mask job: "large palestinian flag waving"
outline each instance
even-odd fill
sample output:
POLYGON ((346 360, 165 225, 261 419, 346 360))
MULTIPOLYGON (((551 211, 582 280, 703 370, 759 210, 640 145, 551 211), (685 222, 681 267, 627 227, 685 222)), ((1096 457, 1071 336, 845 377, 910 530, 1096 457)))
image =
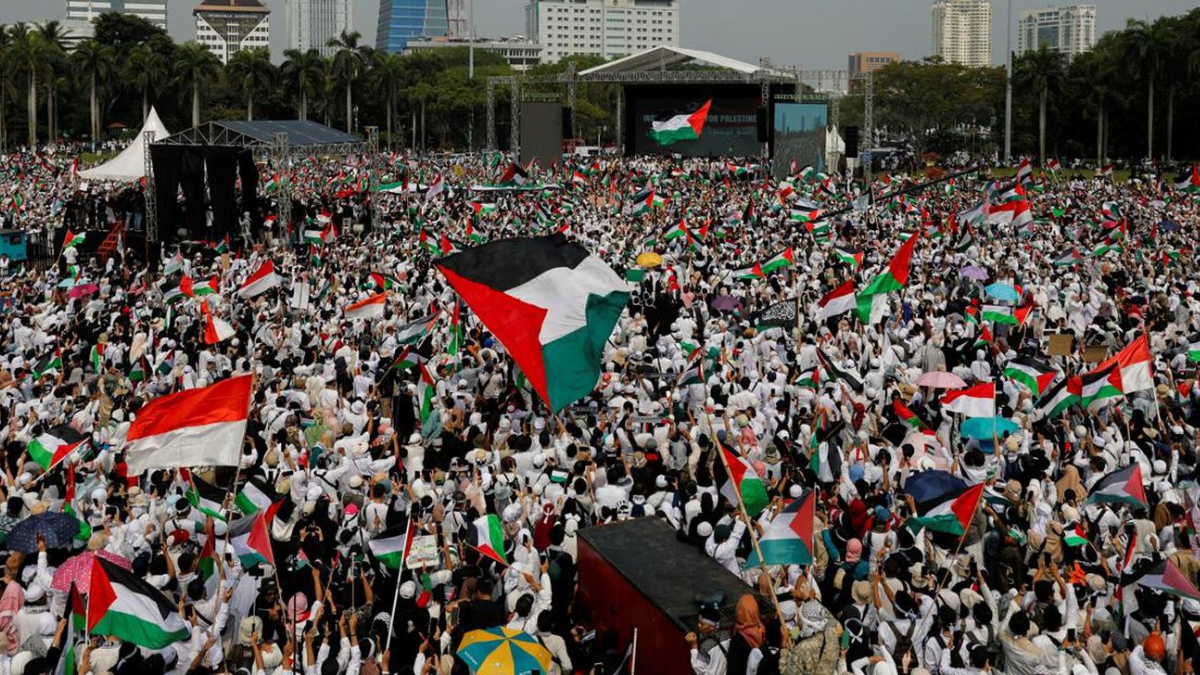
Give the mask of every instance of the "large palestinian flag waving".
POLYGON ((88 632, 93 635, 111 635, 133 644, 150 649, 162 649, 189 636, 189 630, 175 607, 161 592, 139 577, 111 562, 97 556, 93 560, 87 609, 88 632))
MULTIPOLYGON (((815 514, 814 493, 810 490, 786 507, 773 519, 760 539, 759 548, 762 552, 762 559, 769 565, 811 564, 813 547, 815 514)), ((758 551, 751 551, 744 566, 746 569, 760 565, 758 551)))
POLYGON ((593 390, 599 377, 602 350, 630 296, 629 286, 605 263, 561 235, 542 238, 517 238, 497 241, 437 260, 435 265, 482 322, 506 348, 539 395, 556 412, 593 390))

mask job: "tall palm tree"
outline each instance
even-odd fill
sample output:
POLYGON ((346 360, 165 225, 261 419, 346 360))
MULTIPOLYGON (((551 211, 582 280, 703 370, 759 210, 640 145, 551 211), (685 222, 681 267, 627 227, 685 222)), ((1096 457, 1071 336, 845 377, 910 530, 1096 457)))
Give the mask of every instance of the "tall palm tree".
POLYGON ((57 76, 66 54, 65 43, 65 31, 60 22, 56 20, 50 20, 38 26, 37 31, 40 36, 45 49, 42 67, 46 90, 46 106, 48 141, 53 142, 57 135, 57 76))
POLYGON ((368 62, 371 51, 368 47, 360 45, 361 36, 360 32, 343 30, 339 36, 328 40, 327 46, 337 50, 332 63, 334 76, 339 84, 344 88, 346 99, 346 132, 353 132, 354 121, 353 116, 353 87, 362 77, 368 67, 368 62))
POLYGON ((413 124, 414 136, 413 145, 417 148, 416 123, 416 105, 420 106, 420 148, 424 150, 426 142, 426 104, 433 98, 436 93, 434 86, 427 82, 420 82, 407 88, 407 95, 413 111, 413 124))
POLYGON ((142 91, 142 100, 143 125, 148 118, 150 107, 150 92, 157 89, 169 76, 168 62, 165 56, 149 44, 142 44, 132 49, 125 63, 125 77, 127 82, 131 82, 142 91))
POLYGON ((188 42, 178 48, 173 66, 175 75, 181 85, 190 87, 192 100, 192 126, 199 126, 201 114, 201 99, 200 95, 202 85, 218 78, 221 71, 221 64, 215 55, 196 42, 188 42))
POLYGON ((1108 105, 1113 99, 1114 89, 1112 84, 1115 68, 1107 50, 1095 49, 1076 56, 1070 64, 1071 78, 1080 88, 1074 93, 1081 98, 1087 109, 1094 113, 1096 121, 1096 148, 1097 166, 1103 166, 1105 162, 1104 137, 1108 105))
POLYGON ((7 126, 6 121, 7 99, 7 87, 9 79, 9 66, 12 59, 12 42, 10 33, 7 26, 0 25, 0 152, 7 152, 7 126))
POLYGON ((269 50, 265 48, 242 49, 233 55, 226 66, 226 72, 234 88, 241 91, 247 98, 247 120, 254 121, 254 102, 256 95, 271 88, 275 80, 276 70, 270 60, 269 50))
POLYGON ((73 55, 73 65, 78 76, 88 83, 90 104, 91 134, 92 141, 98 141, 100 137, 101 121, 100 106, 98 98, 98 87, 111 78, 116 68, 116 57, 112 48, 94 39, 88 39, 78 44, 73 55))
POLYGON ((29 29, 28 25, 20 21, 11 27, 13 65, 16 71, 25 75, 27 84, 27 141, 30 148, 37 146, 37 97, 38 75, 43 66, 46 49, 39 31, 29 29))
POLYGON ((1166 55, 1167 38, 1165 25, 1161 22, 1149 23, 1145 21, 1130 19, 1124 32, 1124 57, 1133 75, 1145 81, 1147 92, 1147 159, 1153 159, 1154 105, 1156 80, 1162 71, 1166 55))
POLYGON ((1038 102, 1039 110, 1039 162, 1044 167, 1046 162, 1045 143, 1047 120, 1047 106, 1051 91, 1059 89, 1064 79, 1064 60, 1060 53, 1050 51, 1044 43, 1037 51, 1027 53, 1020 58, 1015 67, 1015 79, 1018 85, 1033 91, 1038 102))
POLYGON ((289 49, 284 52, 285 60, 281 68, 281 72, 284 88, 297 92, 298 100, 298 119, 307 121, 309 98, 317 93, 323 85, 325 60, 316 48, 303 51, 296 49, 289 49))
POLYGON ((374 64, 370 75, 376 92, 382 95, 386 101, 386 127, 388 142, 391 146, 393 137, 393 118, 398 99, 405 88, 407 71, 404 57, 394 53, 376 52, 374 56, 374 64))

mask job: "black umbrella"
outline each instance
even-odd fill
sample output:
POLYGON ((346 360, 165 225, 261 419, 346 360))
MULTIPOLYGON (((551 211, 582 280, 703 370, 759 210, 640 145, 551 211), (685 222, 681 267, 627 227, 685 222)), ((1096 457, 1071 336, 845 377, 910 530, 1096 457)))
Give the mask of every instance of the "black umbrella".
POLYGON ((45 512, 25 519, 18 523, 9 534, 6 543, 8 549, 29 553, 37 552, 38 546, 38 535, 42 536, 47 548, 67 548, 74 541, 80 530, 79 522, 73 515, 54 512, 45 512))

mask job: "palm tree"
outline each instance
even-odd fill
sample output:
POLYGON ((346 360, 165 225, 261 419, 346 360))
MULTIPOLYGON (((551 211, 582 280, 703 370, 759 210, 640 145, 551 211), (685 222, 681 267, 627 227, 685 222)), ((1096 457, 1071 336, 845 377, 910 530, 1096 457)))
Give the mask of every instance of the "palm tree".
POLYGON ((317 93, 323 85, 325 60, 316 48, 303 51, 295 49, 288 49, 283 53, 286 59, 282 65, 281 72, 284 88, 297 92, 298 98, 298 119, 307 121, 309 97, 317 93))
POLYGON ((0 25, 0 152, 7 152, 7 126, 6 122, 7 92, 9 66, 12 56, 11 50, 12 42, 7 26, 0 25))
POLYGON ((403 57, 395 53, 377 52, 374 56, 374 65, 371 72, 372 81, 377 92, 383 95, 386 100, 386 129, 389 146, 393 141, 393 118, 398 98, 405 89, 406 81, 406 64, 403 57))
POLYGON ((1034 90, 1039 106, 1039 162, 1044 167, 1046 162, 1045 143, 1047 120, 1047 106, 1051 90, 1058 90, 1064 79, 1064 63, 1062 55, 1057 52, 1051 52, 1044 43, 1037 51, 1027 53, 1020 58, 1016 65, 1015 78, 1020 86, 1034 90))
POLYGON ((1104 140, 1107 109, 1114 93, 1112 84, 1115 68, 1107 50, 1094 49, 1076 56, 1069 65, 1072 75, 1071 80, 1079 84, 1080 89, 1074 93, 1085 102, 1087 109, 1094 111, 1096 122, 1096 146, 1097 166, 1103 166, 1105 162, 1104 140))
POLYGON ((218 78, 221 71, 221 64, 215 55, 196 42, 187 42, 177 49, 174 65, 175 76, 182 85, 190 87, 192 100, 192 126, 200 126, 201 102, 200 94, 202 85, 218 78))
POLYGON ((143 125, 148 118, 150 107, 150 92, 155 89, 168 78, 169 73, 167 61, 163 54, 148 44, 143 44, 134 48, 130 53, 126 61, 126 81, 133 83, 142 91, 143 125))
POLYGON ((1155 81, 1162 71, 1166 55, 1166 47, 1167 37, 1165 24, 1161 22, 1150 23, 1140 20, 1130 19, 1124 32, 1124 57, 1131 70, 1131 74, 1144 80, 1147 88, 1147 159, 1153 159, 1153 138, 1155 81))
POLYGON ((46 89, 46 105, 48 142, 53 142, 57 135, 57 75, 66 52, 64 44, 65 32, 60 22, 56 20, 51 20, 44 23, 37 28, 45 49, 44 59, 42 64, 46 89))
POLYGON ((28 86, 27 93, 27 143, 32 150, 37 144, 37 97, 38 73, 42 69, 46 50, 42 37, 38 31, 32 30, 21 21, 11 27, 13 65, 16 71, 25 74, 28 86))
POLYGON ((426 141, 426 127, 425 122, 426 104, 436 93, 434 86, 427 82, 419 82, 407 89, 407 93, 410 105, 414 105, 413 110, 413 146, 417 147, 416 126, 416 104, 420 105, 420 148, 424 150, 426 141))
POLYGON ((337 50, 332 63, 334 76, 339 84, 344 88, 346 97, 346 132, 353 132, 353 87, 361 78, 368 66, 368 61, 371 51, 368 47, 359 45, 361 34, 356 31, 343 30, 339 37, 328 39, 327 46, 337 50))
POLYGON ((100 138, 101 116, 97 91, 100 84, 109 80, 115 70, 116 64, 115 54, 111 47, 101 43, 94 39, 88 39, 78 44, 73 55, 74 67, 78 76, 88 82, 90 106, 91 130, 91 137, 95 142, 100 138))
POLYGON ((254 100, 256 95, 271 88, 275 80, 276 70, 270 60, 269 50, 265 48, 241 49, 231 57, 226 67, 226 72, 233 86, 245 94, 247 101, 247 120, 254 121, 254 100))

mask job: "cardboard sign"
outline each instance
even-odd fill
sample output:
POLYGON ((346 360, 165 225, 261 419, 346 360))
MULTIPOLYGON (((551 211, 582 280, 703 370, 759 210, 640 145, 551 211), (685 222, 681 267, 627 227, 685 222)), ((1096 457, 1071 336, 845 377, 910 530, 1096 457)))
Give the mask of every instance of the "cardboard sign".
POLYGON ((1084 362, 1097 363, 1104 360, 1108 355, 1108 347, 1101 345, 1092 345, 1086 347, 1084 351, 1084 362))
POLYGON ((413 570, 423 568, 428 571, 440 569, 440 559, 436 535, 423 535, 414 537, 412 546, 406 562, 407 568, 413 570))
POLYGON ((1073 349, 1073 336, 1069 334, 1056 334, 1048 336, 1048 348, 1047 352, 1049 356, 1070 356, 1073 349))

